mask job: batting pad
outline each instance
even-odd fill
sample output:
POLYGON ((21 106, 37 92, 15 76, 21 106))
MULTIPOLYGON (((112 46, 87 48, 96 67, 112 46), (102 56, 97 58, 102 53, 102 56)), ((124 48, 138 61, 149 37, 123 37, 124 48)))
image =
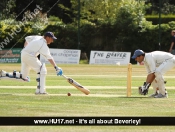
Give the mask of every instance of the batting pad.
POLYGON ((17 81, 24 82, 30 82, 30 79, 29 78, 25 79, 20 78, 16 78, 4 77, 0 77, 0 79, 9 80, 17 81))

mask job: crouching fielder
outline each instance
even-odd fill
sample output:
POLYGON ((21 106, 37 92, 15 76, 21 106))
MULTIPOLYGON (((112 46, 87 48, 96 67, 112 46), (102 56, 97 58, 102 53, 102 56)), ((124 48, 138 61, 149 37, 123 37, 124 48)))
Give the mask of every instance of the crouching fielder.
POLYGON ((19 80, 29 82, 30 80, 28 76, 31 69, 33 69, 37 74, 36 82, 37 80, 37 86, 35 94, 46 94, 45 82, 47 71, 44 62, 43 65, 37 57, 40 53, 41 54, 52 64, 56 71, 56 74, 61 76, 63 72, 61 68, 57 67, 57 66, 53 58, 50 53, 49 49, 47 45, 51 44, 55 38, 56 39, 57 39, 52 32, 47 32, 43 35, 45 36, 28 36, 24 39, 26 40, 24 46, 26 47, 22 50, 21 55, 21 73, 15 71, 11 73, 7 73, 7 72, 2 70, 0 73, 0 75, 2 79, 8 79, 19 80))
POLYGON ((132 55, 132 59, 135 59, 138 63, 144 62, 144 64, 146 68, 148 74, 146 80, 146 82, 144 82, 143 86, 139 87, 139 93, 143 95, 149 94, 148 93, 148 91, 151 84, 152 84, 154 92, 150 97, 159 98, 167 98, 168 96, 167 92, 165 88, 165 82, 163 76, 168 70, 172 69, 175 65, 175 56, 169 53, 161 51, 156 51, 148 53, 143 52, 143 51, 139 49, 135 51, 133 57, 132 55))

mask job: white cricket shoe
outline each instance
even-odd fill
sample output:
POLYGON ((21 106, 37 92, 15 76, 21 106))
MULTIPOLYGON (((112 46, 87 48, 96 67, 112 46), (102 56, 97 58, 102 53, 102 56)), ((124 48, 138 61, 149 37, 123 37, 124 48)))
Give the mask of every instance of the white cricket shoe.
POLYGON ((168 94, 166 92, 165 95, 162 95, 161 93, 153 97, 156 98, 168 98, 168 94))
POLYGON ((46 92, 42 93, 39 93, 35 92, 35 95, 48 95, 48 93, 46 92))
POLYGON ((48 95, 48 93, 46 92, 40 93, 40 91, 37 87, 35 94, 36 95, 48 95))
POLYGON ((3 70, 0 70, 0 79, 2 77, 6 77, 6 74, 7 72, 3 70))

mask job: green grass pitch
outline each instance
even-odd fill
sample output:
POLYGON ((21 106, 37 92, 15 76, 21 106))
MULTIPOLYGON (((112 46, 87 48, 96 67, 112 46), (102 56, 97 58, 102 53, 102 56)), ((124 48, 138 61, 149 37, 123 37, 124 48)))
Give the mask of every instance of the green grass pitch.
MULTIPOLYGON (((36 73, 31 70, 30 74, 31 82, 17 82, 5 80, 0 80, 0 116, 49 116, 53 116, 57 117, 62 116, 68 117, 73 116, 77 117, 90 116, 130 116, 138 117, 136 116, 166 116, 170 117, 175 116, 175 68, 167 72, 164 77, 167 82, 166 87, 168 92, 169 98, 158 99, 152 98, 148 98, 149 95, 153 93, 152 87, 150 87, 148 96, 143 96, 138 94, 138 86, 142 85, 146 78, 146 71, 144 66, 132 65, 132 90, 131 97, 126 97, 127 75, 127 66, 107 65, 89 65, 87 64, 71 65, 60 64, 59 66, 63 69, 65 75, 72 78, 90 90, 91 94, 86 95, 69 84, 63 77, 57 76, 53 67, 49 64, 46 65, 48 72, 46 79, 46 88, 49 95, 35 95, 36 83, 36 73), (66 96, 69 91, 72 96, 66 96)), ((131 131, 135 132, 146 131, 157 132, 174 131, 175 127, 171 126, 101 126, 0 126, 0 130, 3 132, 23 132, 21 131, 30 132, 49 132, 47 131, 56 132, 94 132, 118 132, 116 131, 125 132, 131 131)), ((0 68, 9 72, 15 70, 20 71, 20 64, 0 64, 0 68)))

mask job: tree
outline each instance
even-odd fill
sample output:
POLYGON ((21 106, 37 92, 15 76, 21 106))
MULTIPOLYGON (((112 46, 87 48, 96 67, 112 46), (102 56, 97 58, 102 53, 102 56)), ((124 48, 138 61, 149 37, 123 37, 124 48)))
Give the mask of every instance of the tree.
POLYGON ((167 2, 163 4, 163 8, 161 9, 161 13, 164 14, 175 14, 175 5, 173 5, 169 3, 167 3, 167 2))
POLYGON ((120 7, 120 2, 121 4, 122 0, 100 0, 102 1, 96 0, 82 0, 82 9, 84 13, 84 17, 85 15, 88 16, 84 18, 86 18, 90 21, 96 23, 96 24, 101 23, 112 23, 110 24, 114 23, 115 17, 116 19, 116 13, 117 15, 120 7))
POLYGON ((0 16, 1 20, 4 19, 14 18, 15 16, 14 8, 16 7, 15 0, 1 0, 0 5, 0 16))
POLYGON ((68 18, 64 10, 65 9, 60 8, 59 4, 61 4, 66 7, 69 8, 71 8, 71 5, 70 0, 59 0, 61 1, 55 0, 26 0, 22 1, 20 0, 16 0, 16 6, 15 10, 16 14, 19 14, 18 18, 17 19, 17 20, 21 20, 23 17, 24 12, 29 11, 27 10, 32 11, 36 8, 36 5, 39 5, 42 9, 42 13, 47 13, 48 18, 50 16, 54 16, 58 17, 64 21, 66 23, 72 22, 69 17, 68 18))
POLYGON ((118 49, 127 51, 133 49, 131 48, 135 47, 135 43, 133 43, 138 41, 138 38, 137 38, 140 34, 139 32, 143 30, 145 28, 144 26, 146 21, 144 17, 145 13, 145 9, 149 8, 149 5, 146 5, 145 7, 145 1, 143 0, 138 1, 136 0, 126 0, 121 2, 121 6, 118 12, 119 12, 116 16, 115 28, 116 38, 116 44, 118 48, 118 49))
POLYGON ((159 7, 161 3, 161 13, 164 14, 174 14, 175 12, 175 1, 173 0, 147 0, 146 3, 146 4, 150 3, 152 5, 151 8, 147 9, 147 14, 158 14, 159 12, 159 7))

